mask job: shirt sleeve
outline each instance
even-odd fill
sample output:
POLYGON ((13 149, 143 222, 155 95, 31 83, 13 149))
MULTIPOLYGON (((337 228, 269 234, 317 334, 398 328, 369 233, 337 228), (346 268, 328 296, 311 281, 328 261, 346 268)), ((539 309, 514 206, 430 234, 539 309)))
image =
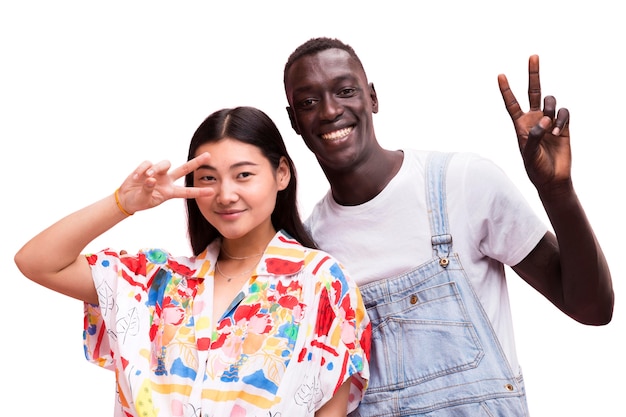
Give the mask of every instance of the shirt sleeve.
POLYGON ((351 378, 350 398, 348 406, 348 412, 354 410, 358 405, 368 385, 371 332, 371 325, 360 293, 354 282, 347 276, 345 271, 336 261, 331 260, 320 290, 313 344, 317 344, 320 348, 322 359, 321 375, 322 391, 326 397, 324 403, 330 399, 343 383, 351 378))
POLYGON ((462 174, 465 206, 469 220, 468 224, 474 229, 469 234, 478 238, 480 252, 507 265, 514 266, 526 257, 548 230, 545 223, 536 213, 519 189, 510 179, 502 169, 490 160, 473 154, 469 154, 462 174))
POLYGON ((106 317, 108 311, 104 302, 109 299, 108 294, 112 293, 116 285, 117 275, 115 271, 119 271, 119 254, 104 249, 103 251, 86 255, 87 260, 91 268, 93 280, 97 290, 99 299, 99 305, 95 305, 88 303, 84 303, 84 318, 83 343, 85 355, 87 360, 101 367, 112 370, 114 369, 114 364, 112 348, 109 340, 107 328, 106 317))
MULTIPOLYGON (((99 305, 84 303, 84 318, 83 343, 86 360, 104 368, 115 369, 114 359, 119 356, 118 348, 115 335, 121 332, 119 328, 129 329, 133 328, 132 318, 126 317, 118 318, 118 294, 130 294, 140 292, 145 293, 147 289, 147 281, 146 272, 148 263, 145 254, 141 252, 135 256, 123 255, 108 249, 85 256, 91 268, 94 284, 98 295, 99 305)), ((128 310, 133 310, 131 304, 137 301, 132 295, 123 301, 128 310)))

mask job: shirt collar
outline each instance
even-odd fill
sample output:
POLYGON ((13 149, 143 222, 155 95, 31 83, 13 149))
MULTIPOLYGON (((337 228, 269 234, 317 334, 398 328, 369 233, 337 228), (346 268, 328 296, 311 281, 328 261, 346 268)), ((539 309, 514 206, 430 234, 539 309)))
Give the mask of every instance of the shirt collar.
MULTIPOLYGON (((284 231, 285 230, 279 230, 269 243, 256 269, 252 274, 257 275, 289 276, 297 274, 304 268, 306 257, 310 253, 310 249, 306 248, 284 231)), ((221 243, 221 239, 216 239, 200 254, 195 258, 195 271, 194 278, 203 278, 214 274, 215 263, 219 254, 221 243)))

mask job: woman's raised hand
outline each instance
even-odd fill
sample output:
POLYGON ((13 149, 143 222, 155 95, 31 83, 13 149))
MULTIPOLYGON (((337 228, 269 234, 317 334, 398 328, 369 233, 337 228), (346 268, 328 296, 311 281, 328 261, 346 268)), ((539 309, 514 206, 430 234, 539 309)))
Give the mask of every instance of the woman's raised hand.
POLYGON ((157 206, 167 200, 174 198, 185 198, 185 199, 209 196, 214 192, 211 188, 195 187, 188 187, 177 185, 176 181, 194 171, 199 167, 207 163, 210 159, 209 153, 204 153, 171 170, 171 163, 165 160, 157 163, 146 161, 142 163, 127 177, 118 190, 117 200, 121 210, 130 215, 138 211, 149 209, 157 206))

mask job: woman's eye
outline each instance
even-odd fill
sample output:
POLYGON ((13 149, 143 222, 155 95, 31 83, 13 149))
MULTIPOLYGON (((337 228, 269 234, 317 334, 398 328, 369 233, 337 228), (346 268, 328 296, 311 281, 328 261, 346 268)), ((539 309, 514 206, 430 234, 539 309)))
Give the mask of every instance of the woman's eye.
POLYGON ((239 174, 238 173, 238 178, 243 178, 241 179, 247 178, 253 175, 252 173, 248 172, 243 172, 239 174))

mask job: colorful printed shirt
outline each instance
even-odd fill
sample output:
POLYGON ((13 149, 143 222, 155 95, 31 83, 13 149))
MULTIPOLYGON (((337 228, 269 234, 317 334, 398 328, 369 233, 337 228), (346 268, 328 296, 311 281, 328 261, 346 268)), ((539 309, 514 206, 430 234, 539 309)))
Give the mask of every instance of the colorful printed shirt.
POLYGON ((336 260, 324 252, 305 248, 283 232, 278 232, 267 248, 256 270, 222 317, 215 321, 212 312, 214 268, 221 242, 217 239, 198 257, 174 257, 160 249, 143 250, 133 257, 106 250, 87 256, 99 298, 99 306, 85 304, 84 346, 87 359, 116 373, 118 399, 115 408, 115 416, 233 417, 237 416, 280 417, 310 416, 330 399, 343 382, 352 377, 348 412, 357 407, 367 386, 371 327, 358 289, 336 260))

